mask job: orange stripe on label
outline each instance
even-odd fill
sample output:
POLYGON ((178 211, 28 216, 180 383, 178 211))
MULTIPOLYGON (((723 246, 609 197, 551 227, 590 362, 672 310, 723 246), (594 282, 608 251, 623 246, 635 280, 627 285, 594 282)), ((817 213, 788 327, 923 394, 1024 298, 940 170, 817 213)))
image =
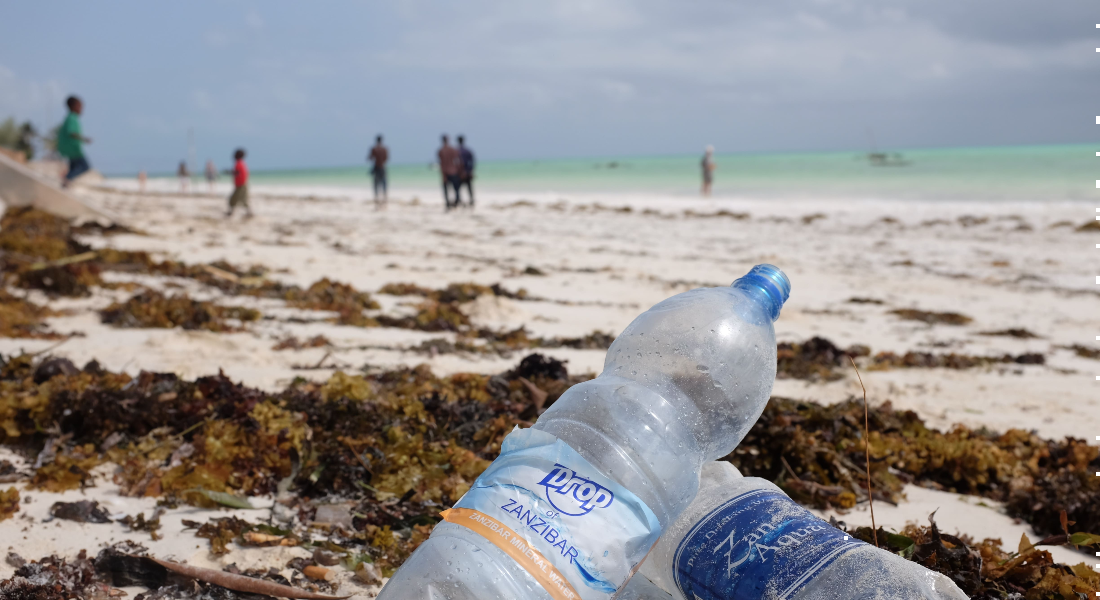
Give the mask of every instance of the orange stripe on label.
POLYGON ((511 529, 497 520, 476 510, 464 508, 453 508, 440 513, 444 520, 461 525, 477 533, 495 545, 511 557, 533 576, 555 600, 579 600, 580 596, 560 572, 540 553, 528 545, 523 537, 518 535, 511 529))

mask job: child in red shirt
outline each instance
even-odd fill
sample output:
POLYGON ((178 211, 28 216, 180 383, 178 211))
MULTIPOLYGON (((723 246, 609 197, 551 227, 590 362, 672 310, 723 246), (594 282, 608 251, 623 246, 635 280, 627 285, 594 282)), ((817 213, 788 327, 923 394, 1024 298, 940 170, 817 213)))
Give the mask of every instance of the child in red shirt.
POLYGON ((232 215, 237 205, 242 205, 246 211, 246 216, 250 218, 253 215, 248 202, 248 193, 247 189, 248 171, 247 167, 244 161, 245 153, 244 149, 237 149, 234 154, 235 163, 233 171, 235 188, 228 200, 229 205, 226 215, 228 218, 232 215))

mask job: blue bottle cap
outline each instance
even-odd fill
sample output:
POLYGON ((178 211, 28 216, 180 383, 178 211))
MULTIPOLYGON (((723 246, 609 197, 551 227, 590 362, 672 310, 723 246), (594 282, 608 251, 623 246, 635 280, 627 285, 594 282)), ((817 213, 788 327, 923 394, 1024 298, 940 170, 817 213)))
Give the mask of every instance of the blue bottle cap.
POLYGON ((761 264, 755 266, 744 276, 734 281, 732 287, 749 289, 762 291, 765 298, 765 307, 773 321, 777 319, 784 304, 789 297, 791 289, 790 279, 777 267, 769 264, 761 264))

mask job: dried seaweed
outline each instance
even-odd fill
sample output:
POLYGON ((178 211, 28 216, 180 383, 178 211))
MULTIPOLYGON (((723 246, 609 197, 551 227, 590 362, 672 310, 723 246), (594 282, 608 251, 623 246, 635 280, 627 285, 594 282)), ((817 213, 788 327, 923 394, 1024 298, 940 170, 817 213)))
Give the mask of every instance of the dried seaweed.
POLYGON ((18 491, 15 487, 11 487, 6 490, 0 490, 0 522, 12 517, 19 511, 20 505, 20 496, 18 491))
MULTIPOLYGON (((1013 429, 1001 434, 958 426, 947 433, 929 429, 913 411, 897 411, 888 403, 871 409, 871 475, 877 500, 898 502, 905 483, 992 498, 1007 503, 1010 514, 1031 523, 1041 533, 1057 532, 1061 509, 1084 531, 1100 531, 1100 479, 1092 475, 1100 470, 1100 450, 1079 439, 1043 440, 1033 433, 1013 429)), ((863 462, 862 403, 855 399, 831 406, 773 397, 755 426, 728 459, 746 474, 763 477, 775 482, 797 500, 810 506, 847 508, 866 498, 863 462)))
MULTIPOLYGON (((899 534, 879 528, 877 537, 884 542, 881 547, 947 576, 973 600, 1003 600, 1007 598, 1034 600, 1076 600, 1083 597, 1093 597, 1100 589, 1100 574, 1084 563, 1072 566, 1054 563, 1051 553, 1035 547, 1024 535, 1016 552, 1005 551, 1001 539, 988 539, 978 542, 963 534, 955 536, 942 533, 930 514, 928 526, 907 525, 899 534)), ((844 530, 862 541, 869 541, 873 532, 867 527, 844 530)))
POLYGON ((50 515, 55 518, 84 523, 107 523, 112 522, 106 510, 94 499, 74 502, 55 502, 50 509, 50 515))
POLYGON ((846 353, 828 340, 820 337, 814 337, 802 343, 778 343, 777 348, 777 378, 788 379, 820 380, 829 381, 840 379, 844 376, 838 369, 845 365, 844 358, 846 353))
MULTIPOLYGON (((854 357, 869 356, 871 349, 862 345, 854 345, 842 350, 826 338, 815 337, 803 342, 789 342, 779 343, 777 349, 777 379, 800 379, 814 381, 832 381, 844 378, 845 356, 850 355, 854 357)), ((1019 355, 979 356, 952 353, 942 354, 919 352, 910 352, 900 355, 890 352, 880 352, 873 356, 865 367, 869 370, 883 370, 901 368, 937 368, 964 369, 984 367, 1000 364, 1040 365, 1045 364, 1045 356, 1037 353, 1027 353, 1019 355)))
POLYGON ((308 348, 315 348, 332 346, 332 342, 323 335, 318 335, 303 341, 293 336, 286 337, 280 340, 271 349, 275 351, 289 350, 298 350, 308 348))
POLYGON ((168 296, 154 290, 147 290, 132 297, 125 302, 112 304, 101 312, 102 322, 118 327, 129 328, 170 328, 179 327, 190 330, 201 329, 218 332, 236 331, 241 328, 228 320, 244 322, 260 319, 260 312, 253 309, 234 306, 222 306, 212 302, 195 300, 184 294, 168 296))
POLYGON ((970 323, 973 319, 967 316, 958 313, 950 312, 935 312, 916 309, 896 309, 889 312, 904 320, 911 320, 918 321, 932 325, 937 324, 960 326, 970 323))
POLYGON ((377 322, 362 314, 363 310, 380 308, 368 293, 358 291, 352 286, 323 278, 304 290, 300 288, 289 288, 283 295, 289 306, 302 309, 331 311, 339 313, 337 323, 365 327, 376 326, 377 322))
POLYGON ((137 517, 127 515, 117 521, 134 532, 141 531, 149 533, 153 541, 155 541, 163 538, 158 532, 161 527, 160 516, 160 508, 151 518, 146 519, 144 513, 138 513, 137 517))
POLYGON ((1075 344, 1070 346, 1062 346, 1061 348, 1072 350, 1078 357, 1091 359, 1100 360, 1100 349, 1078 344, 1075 344))
POLYGON ((45 318, 54 315, 54 311, 13 295, 0 288, 0 337, 50 339, 56 339, 63 336, 49 330, 44 322, 45 318))
MULTIPOLYGON (((143 373, 134 378, 105 371, 93 364, 77 372, 71 364, 24 356, 0 362, 0 441, 19 444, 40 456, 32 484, 47 489, 68 489, 85 484, 90 469, 108 459, 120 466, 116 478, 124 493, 215 506, 199 489, 243 495, 272 494, 289 484, 303 504, 298 507, 310 520, 312 498, 338 497, 355 504, 340 523, 326 526, 348 555, 370 556, 381 575, 391 573, 428 534, 440 508, 456 501, 499 451, 499 443, 515 424, 528 426, 568 388, 587 377, 571 376, 562 362, 533 353, 510 371, 493 376, 462 373, 438 378, 425 366, 366 375, 337 373, 324 383, 298 382, 276 394, 239 385, 220 375, 187 381, 170 374, 143 373)), ((1100 481, 1092 475, 1100 469, 1097 449, 1080 440, 1049 441, 1015 429, 1002 434, 959 427, 944 433, 929 428, 912 412, 895 410, 889 404, 871 408, 871 474, 877 499, 897 501, 906 482, 1006 501, 1010 512, 1043 531, 1058 527, 1061 509, 1084 531, 1100 531, 1100 481)), ((863 459, 862 405, 857 400, 832 406, 775 398, 730 459, 747 474, 770 478, 801 502, 815 506, 849 507, 866 498, 863 459)), ((289 534, 228 522, 211 533, 226 543, 283 543, 289 534)), ((835 346, 819 343, 809 357, 837 355, 835 346)))
POLYGON ((18 568, 10 579, 0 581, 0 598, 7 600, 68 600, 72 598, 107 598, 109 586, 97 577, 93 563, 87 557, 86 552, 82 550, 76 558, 69 560, 55 556, 45 557, 38 561, 26 562, 18 568))
POLYGON ((1025 328, 1007 328, 1009 329, 986 331, 979 332, 979 335, 988 336, 998 336, 1011 337, 1019 339, 1037 339, 1041 336, 1036 335, 1025 328))
POLYGON ((935 368, 966 369, 1001 364, 1041 365, 1045 363, 1045 356, 1038 353, 1027 353, 1015 356, 1007 354, 1000 356, 976 356, 952 353, 946 354, 938 354, 922 352, 908 352, 900 356, 890 352, 881 352, 874 356, 871 363, 868 367, 869 370, 881 370, 899 368, 935 368))

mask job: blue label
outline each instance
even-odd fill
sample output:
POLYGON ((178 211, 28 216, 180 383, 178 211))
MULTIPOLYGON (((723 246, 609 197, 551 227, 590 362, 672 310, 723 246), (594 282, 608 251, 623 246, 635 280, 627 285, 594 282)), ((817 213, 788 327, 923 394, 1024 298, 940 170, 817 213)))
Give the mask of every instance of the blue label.
POLYGON ((791 598, 838 557, 863 543, 815 516, 782 493, 770 490, 753 490, 727 501, 698 522, 685 536, 674 555, 674 581, 684 597, 693 600, 781 600, 791 598))

